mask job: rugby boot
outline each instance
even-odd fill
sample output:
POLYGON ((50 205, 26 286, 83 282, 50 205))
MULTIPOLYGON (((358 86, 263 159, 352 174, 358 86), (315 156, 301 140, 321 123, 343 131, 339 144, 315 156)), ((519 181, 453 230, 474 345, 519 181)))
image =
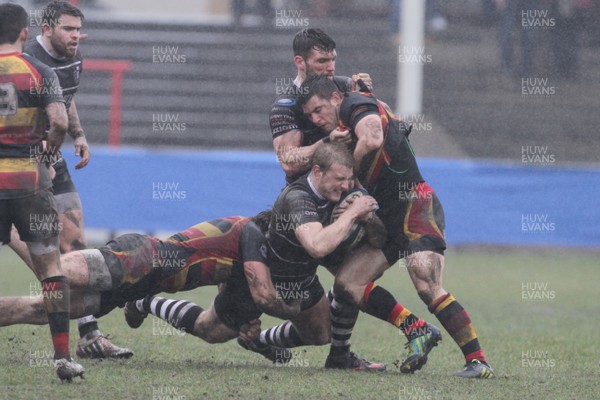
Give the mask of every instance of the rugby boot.
POLYGON ((83 375, 85 371, 84 367, 79 364, 70 357, 55 360, 56 371, 57 375, 62 382, 66 381, 70 383, 74 377, 78 376, 84 379, 83 375))
POLYGON ((139 311, 136 306, 135 301, 131 301, 126 303, 124 309, 124 313, 125 319, 129 327, 135 329, 139 328, 145 319, 148 315, 148 313, 139 311))
POLYGON ((467 363, 462 371, 455 373, 454 376, 466 378, 483 379, 495 379, 495 374, 491 366, 479 360, 475 359, 467 363))
POLYGON ((110 341, 105 335, 94 335, 88 338, 87 335, 79 339, 76 351, 77 356, 81 358, 115 358, 119 359, 124 358, 130 358, 134 353, 129 349, 120 347, 113 344, 110 341))
POLYGON ((286 364, 290 361, 292 357, 292 353, 289 349, 276 346, 268 345, 263 345, 259 346, 253 342, 248 343, 244 341, 240 338, 238 338, 237 341, 240 346, 245 349, 259 354, 272 362, 277 365, 282 365, 286 364))
POLYGON ((374 363, 359 357, 355 353, 351 352, 350 353, 337 357, 328 356, 325 364, 325 368, 330 369, 346 369, 354 371, 380 372, 386 370, 386 365, 381 363, 374 363))
POLYGON ((409 341, 405 346, 408 350, 408 356, 402 363, 399 370, 403 373, 412 373, 422 368, 427 363, 427 356, 432 349, 442 340, 442 336, 440 330, 431 324, 425 324, 425 333, 409 341))

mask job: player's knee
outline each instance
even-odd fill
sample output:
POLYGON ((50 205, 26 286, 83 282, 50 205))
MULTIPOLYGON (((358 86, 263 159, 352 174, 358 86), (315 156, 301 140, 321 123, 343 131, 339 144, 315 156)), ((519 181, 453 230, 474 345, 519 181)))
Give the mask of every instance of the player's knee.
POLYGON ((350 281, 338 280, 337 276, 334 284, 334 288, 335 298, 339 301, 343 301, 349 303, 355 304, 359 304, 362 296, 361 286, 350 281))

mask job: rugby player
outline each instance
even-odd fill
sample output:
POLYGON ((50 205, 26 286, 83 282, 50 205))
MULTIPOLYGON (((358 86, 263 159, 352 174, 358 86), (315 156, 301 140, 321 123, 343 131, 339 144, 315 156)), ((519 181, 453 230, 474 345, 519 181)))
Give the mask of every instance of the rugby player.
MULTIPOLYGON (((298 100, 308 118, 326 132, 341 128, 350 131, 354 137, 353 144, 354 168, 359 180, 378 202, 380 207, 378 214, 386 227, 390 240, 382 250, 373 249, 365 260, 382 272, 403 257, 406 259, 407 269, 419 296, 459 346, 466 360, 465 369, 455 374, 460 377, 473 378, 494 378, 494 373, 486 359, 468 313, 453 296, 442 287, 442 277, 446 244, 444 234, 445 222, 442 206, 434 191, 423 179, 408 139, 410 128, 388 112, 371 93, 341 93, 332 80, 322 77, 313 77, 306 80, 301 89, 303 93, 298 100)), ((371 283, 358 287, 342 284, 347 278, 353 282, 364 273, 360 263, 355 263, 353 268, 348 268, 337 274, 335 288, 358 304, 367 301, 376 289, 371 283)), ((358 279, 366 282, 371 278, 367 276, 358 279)))
MULTIPOLYGON (((385 237, 385 232, 381 232, 383 226, 372 212, 378 205, 371 196, 360 196, 335 222, 330 223, 333 207, 341 198, 342 194, 353 188, 354 175, 351 154, 344 144, 336 143, 319 145, 313 154, 311 171, 285 188, 274 203, 267 235, 269 265, 274 284, 294 287, 298 293, 307 293, 316 308, 315 318, 310 321, 287 321, 281 325, 262 332, 260 337, 247 347, 254 350, 274 346, 289 348, 309 344, 302 340, 304 331, 317 331, 322 333, 323 340, 319 344, 331 343, 331 325, 329 315, 329 302, 315 272, 319 264, 333 268, 338 264, 337 255, 333 254, 356 221, 366 224, 368 237, 376 242, 378 238, 385 237)), ((384 370, 386 366, 367 361, 358 357, 353 353, 348 353, 336 366, 332 365, 330 358, 325 366, 362 370, 384 370)))
MULTIPOLYGON (((321 75, 328 76, 344 91, 349 91, 353 89, 353 81, 350 77, 335 76, 336 45, 332 38, 320 29, 306 28, 296 34, 293 41, 294 63, 297 70, 297 75, 292 84, 284 88, 277 88, 281 91, 272 107, 269 118, 273 143, 278 159, 286 175, 286 183, 291 183, 310 170, 312 156, 319 145, 331 141, 337 141, 348 143, 352 140, 347 132, 333 131, 328 135, 313 124, 305 117, 301 108, 296 101, 301 84, 309 76, 321 75)), ((371 80, 368 74, 357 74, 367 85, 371 85, 371 80)))
POLYGON ((54 356, 57 374, 61 380, 83 375, 85 369, 71 358, 68 345, 69 339, 69 282, 61 270, 58 246, 57 210, 51 191, 51 167, 49 163, 60 147, 67 129, 68 119, 61 90, 55 73, 41 62, 21 53, 28 34, 28 13, 20 6, 8 3, 0 6, 0 245, 10 242, 10 233, 13 223, 25 242, 33 269, 42 286, 42 295, 40 299, 40 309, 46 316, 49 323, 55 352, 54 356), (44 110, 48 118, 49 128, 46 147, 41 146, 44 129, 44 110), (38 225, 37 220, 46 222, 38 225))
MULTIPOLYGON (((75 153, 82 160, 74 167, 78 170, 88 164, 91 154, 79 118, 74 97, 78 89, 82 70, 82 57, 78 47, 84 16, 79 9, 65 1, 54 1, 46 6, 43 10, 42 34, 26 44, 24 52, 49 66, 57 75, 64 96, 69 122, 68 134, 74 139, 75 153)), ((65 161, 59 153, 53 164, 56 174, 53 180, 53 191, 61 228, 59 232, 60 248, 61 253, 84 249, 86 245, 83 228, 83 215, 80 197, 70 175, 65 161)), ((131 350, 115 346, 99 331, 97 322, 93 316, 86 316, 78 320, 78 328, 80 336, 76 350, 77 356, 81 358, 104 358, 108 357, 119 358, 128 358, 134 354, 131 350)), ((28 256, 25 245, 20 239, 17 231, 13 227, 10 246, 25 262, 31 268, 31 260, 28 256)))
MULTIPOLYGON (((372 83, 368 74, 357 74, 352 78, 334 76, 336 53, 334 40, 321 30, 309 28, 297 33, 293 42, 294 60, 297 70, 297 76, 292 85, 285 90, 272 107, 270 119, 274 147, 289 183, 309 170, 311 158, 315 151, 322 143, 337 142, 350 144, 352 140, 349 131, 336 129, 326 133, 307 118, 297 100, 302 93, 301 85, 308 76, 324 76, 332 80, 337 87, 344 91, 353 91, 356 79, 361 79, 372 90, 372 83)), ((369 309, 369 313, 392 323, 401 329, 408 341, 408 354, 401 366, 402 372, 412 372, 422 367, 427 360, 427 355, 441 338, 438 330, 417 317, 397 302, 389 292, 379 286, 372 297, 373 304, 369 309), (385 300, 378 300, 381 295, 385 300), (394 305, 390 312, 389 305, 394 305), (385 309, 379 310, 381 304, 385 309)), ((330 301, 332 340, 329 356, 325 365, 334 368, 347 368, 351 365, 350 358, 350 340, 353 328, 358 317, 359 310, 355 303, 338 296, 335 287, 327 293, 330 301)), ((352 282, 348 273, 345 280, 337 279, 338 285, 360 285, 367 282, 352 282)), ((345 263, 369 265, 367 257, 363 257, 353 261, 347 257, 345 263)), ((372 280, 377 279, 383 271, 373 271, 372 280)), ((329 269, 334 275, 344 268, 344 264, 336 270, 329 269)))
MULTIPOLYGON (((262 312, 281 318, 291 318, 300 311, 300 302, 285 303, 277 294, 271 280, 265 257, 266 253, 265 238, 261 231, 249 218, 234 216, 197 224, 164 240, 140 234, 126 234, 118 237, 99 248, 75 251, 61 256, 64 271, 71 284, 72 317, 92 314, 98 318, 131 301, 126 310, 126 319, 130 326, 137 327, 143 322, 145 312, 157 312, 176 327, 212 343, 222 342, 259 331, 262 312), (224 289, 217 295, 212 305, 206 310, 188 302, 153 298, 138 302, 143 308, 137 310, 133 301, 164 292, 174 293, 225 282, 224 289)), ((23 323, 44 324, 48 322, 41 297, 0 297, 0 326, 23 323)))

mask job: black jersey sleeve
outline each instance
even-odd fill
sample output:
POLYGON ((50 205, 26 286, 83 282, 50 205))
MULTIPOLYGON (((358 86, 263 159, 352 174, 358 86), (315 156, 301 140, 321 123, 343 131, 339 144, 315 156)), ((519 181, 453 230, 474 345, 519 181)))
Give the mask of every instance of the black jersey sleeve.
POLYGON ((344 98, 340 110, 340 118, 342 122, 352 130, 354 130, 359 121, 368 115, 373 115, 371 114, 379 115, 379 110, 376 99, 372 96, 354 92, 347 94, 344 98))
POLYGON ((298 105, 295 96, 291 96, 287 97, 280 97, 272 106, 269 118, 270 126, 273 139, 290 131, 299 129, 299 122, 301 110, 298 105))
POLYGON ((242 262, 253 261, 261 262, 267 265, 266 255, 267 257, 266 248, 266 239, 258 227, 254 222, 250 221, 243 227, 240 239, 240 253, 242 262))
POLYGON ((42 79, 35 91, 40 98, 40 105, 45 108, 48 104, 56 102, 65 102, 62 92, 58 77, 52 69, 36 59, 26 54, 23 54, 23 58, 37 69, 41 75, 42 79))

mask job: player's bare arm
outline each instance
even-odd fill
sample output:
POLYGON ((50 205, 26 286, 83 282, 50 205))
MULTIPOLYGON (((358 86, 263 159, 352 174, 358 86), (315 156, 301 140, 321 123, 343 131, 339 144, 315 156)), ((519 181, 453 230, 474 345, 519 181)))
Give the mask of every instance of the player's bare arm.
POLYGON ((379 116, 372 114, 374 115, 369 115, 360 120, 356 126, 355 130, 355 134, 357 138, 356 146, 354 151, 355 169, 355 173, 357 173, 365 156, 371 152, 379 148, 383 143, 383 130, 381 120, 379 116))
POLYGON ((280 298, 278 298, 276 291, 272 284, 271 277, 268 267, 263 263, 255 261, 249 261, 244 263, 244 271, 253 300, 260 310, 277 318, 286 319, 292 318, 300 312, 300 303, 292 303, 288 305, 280 298))
POLYGON ((372 212, 377 206, 375 199, 370 196, 361 196, 344 212, 340 216, 335 222, 325 227, 320 222, 312 222, 300 225, 295 230, 295 234, 300 243, 313 258, 318 259, 326 256, 335 250, 340 244, 355 222, 360 218, 372 212))
POLYGON ((47 151, 54 154, 61 146, 68 128, 68 116, 63 102, 54 102, 47 105, 45 109, 50 125, 47 138, 47 151))
POLYGON ((273 145, 277 155, 278 160, 287 176, 293 176, 302 173, 310 168, 310 161, 314 152, 321 142, 315 143, 309 146, 302 146, 303 134, 300 130, 294 129, 283 134, 273 139, 273 145))
POLYGON ((82 158, 75 167, 76 169, 80 169, 86 166, 90 160, 91 154, 83 129, 81 125, 76 106, 75 99, 72 99, 68 112, 68 134, 74 139, 75 155, 82 158))

